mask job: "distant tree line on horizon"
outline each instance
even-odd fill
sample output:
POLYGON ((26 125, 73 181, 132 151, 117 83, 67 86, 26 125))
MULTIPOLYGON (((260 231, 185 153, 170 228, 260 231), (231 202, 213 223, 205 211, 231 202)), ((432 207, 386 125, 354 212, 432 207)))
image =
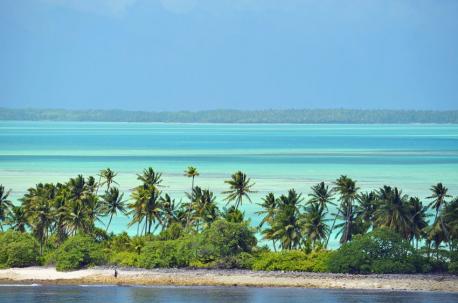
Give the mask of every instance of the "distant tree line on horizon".
POLYGON ((229 188, 222 193, 227 206, 220 210, 214 192, 194 184, 200 172, 194 167, 188 167, 183 174, 191 179, 191 189, 179 203, 165 192, 161 173, 150 167, 136 176, 140 184, 133 189, 128 202, 116 185, 117 173, 108 168, 100 171, 98 178, 79 175, 63 183, 40 183, 28 189, 20 200, 21 205, 14 205, 9 196, 11 191, 0 185, 0 231, 9 230, 0 234, 0 267, 17 266, 44 263, 56 263, 59 269, 74 269, 93 264, 104 264, 108 255, 112 264, 143 267, 211 267, 288 270, 348 272, 376 272, 380 273, 445 271, 458 272, 458 198, 450 195, 442 182, 431 186, 427 206, 421 198, 404 195, 399 188, 385 185, 377 190, 362 192, 355 180, 343 175, 331 183, 320 182, 312 187, 307 197, 293 189, 279 196, 269 192, 258 204, 261 209, 256 213, 262 219, 259 225, 253 227, 240 208, 244 203, 251 203, 255 183, 244 173, 238 170, 225 182, 229 188), (117 235, 109 232, 113 216, 128 215, 131 226, 136 226, 136 236, 130 237, 125 232, 117 235), (341 246, 335 251, 326 249, 335 229, 341 246), (274 251, 257 245, 256 233, 271 243, 274 251))
POLYGON ((11 120, 38 121, 83 121, 106 122, 165 122, 188 123, 293 123, 297 124, 318 123, 340 123, 344 124, 369 123, 386 123, 393 124, 398 123, 402 124, 409 123, 458 123, 458 110, 438 111, 402 110, 369 110, 347 109, 309 109, 261 110, 217 110, 195 111, 168 111, 158 112, 115 110, 77 110, 55 109, 22 109, 0 108, 0 120, 6 121, 11 120))

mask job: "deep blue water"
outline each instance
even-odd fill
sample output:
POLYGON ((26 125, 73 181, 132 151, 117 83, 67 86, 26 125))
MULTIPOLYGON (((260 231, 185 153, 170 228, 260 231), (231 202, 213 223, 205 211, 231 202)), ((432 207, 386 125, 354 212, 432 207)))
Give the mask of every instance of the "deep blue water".
POLYGON ((265 303, 278 303, 282 302, 293 303, 297 302, 324 303, 336 303, 340 302, 357 303, 369 302, 374 303, 458 303, 458 293, 426 292, 400 292, 348 290, 311 289, 289 288, 258 288, 236 287, 134 287, 110 286, 0 286, 0 303, 21 302, 26 303, 30 302, 39 303, 62 302, 86 303, 98 302, 121 303, 137 302, 135 303, 157 302, 178 303, 183 302, 190 303, 194 302, 199 303, 203 302, 236 303, 250 302, 265 303))

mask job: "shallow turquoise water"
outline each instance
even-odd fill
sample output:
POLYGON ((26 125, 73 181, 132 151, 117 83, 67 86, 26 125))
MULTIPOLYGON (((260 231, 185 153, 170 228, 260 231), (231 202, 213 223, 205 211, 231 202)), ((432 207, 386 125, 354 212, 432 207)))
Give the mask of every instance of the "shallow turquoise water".
MULTIPOLYGON (((224 182, 232 172, 241 169, 255 180, 257 193, 253 195, 253 201, 257 202, 268 192, 282 193, 293 187, 308 195, 310 186, 322 180, 331 182, 344 173, 356 179, 363 190, 376 188, 385 184, 399 186, 408 194, 426 197, 431 184, 441 182, 449 187, 451 194, 458 196, 458 125, 344 125, 182 124, 125 123, 42 122, 0 122, 0 183, 13 190, 13 199, 21 196, 27 188, 38 182, 50 182, 63 181, 80 173, 95 175, 100 169, 109 167, 119 172, 118 181, 122 190, 127 192, 138 184, 135 175, 148 166, 164 172, 165 190, 179 200, 190 187, 190 179, 183 176, 183 170, 190 165, 198 167, 202 175, 196 179, 197 185, 210 188, 217 193, 226 189, 224 182)), ((112 225, 115 231, 126 229, 128 218, 114 218, 112 225)), ((247 215, 251 217, 254 225, 260 219, 254 215, 257 205, 243 205, 247 215)), ((222 196, 218 194, 219 202, 223 205, 222 196)))
POLYGON ((121 302, 169 302, 176 303, 185 302, 189 303, 194 302, 261 302, 279 303, 284 302, 309 302, 336 303, 340 302, 379 303, 408 303, 412 302, 425 303, 449 303, 458 301, 458 294, 437 292, 399 292, 377 291, 347 290, 313 289, 287 288, 257 288, 235 287, 132 287, 110 286, 0 286, 0 303, 21 302, 34 302, 38 303, 59 302, 110 302, 114 303, 121 302))

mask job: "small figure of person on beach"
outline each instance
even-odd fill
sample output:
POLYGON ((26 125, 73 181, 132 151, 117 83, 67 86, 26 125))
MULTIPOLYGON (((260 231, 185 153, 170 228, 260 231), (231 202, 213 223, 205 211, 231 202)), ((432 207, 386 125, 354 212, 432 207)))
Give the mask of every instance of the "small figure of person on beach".
POLYGON ((117 278, 118 276, 118 272, 116 267, 114 270, 114 277, 117 278))

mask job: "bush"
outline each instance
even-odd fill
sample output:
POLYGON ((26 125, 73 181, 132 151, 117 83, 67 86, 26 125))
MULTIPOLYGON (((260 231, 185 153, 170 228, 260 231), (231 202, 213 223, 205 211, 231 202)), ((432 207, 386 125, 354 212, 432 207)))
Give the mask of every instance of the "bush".
POLYGON ((118 265, 123 266, 133 267, 137 266, 138 262, 139 256, 137 253, 125 251, 121 251, 121 252, 114 253, 110 258, 109 263, 118 265))
POLYGON ((275 271, 273 270, 289 271, 320 272, 327 272, 327 265, 330 254, 328 251, 315 251, 309 254, 306 253, 300 250, 285 251, 287 250, 279 252, 265 252, 260 254, 255 260, 252 267, 255 270, 275 271))
POLYGON ((458 274, 458 261, 453 261, 449 263, 448 268, 449 273, 456 274, 458 274))
POLYGON ((412 263, 400 262, 396 260, 390 260, 385 259, 381 260, 375 260, 372 265, 371 270, 372 273, 382 274, 385 273, 414 273, 417 271, 415 266, 412 263))
POLYGON ((410 273, 422 271, 420 258, 410 244, 406 241, 398 234, 386 229, 377 229, 365 235, 356 235, 352 241, 341 246, 337 251, 333 252, 329 260, 329 268, 331 272, 350 273, 410 273))
POLYGON ((247 222, 239 223, 234 223, 221 219, 212 223, 212 225, 202 233, 201 240, 198 251, 198 257, 203 263, 214 261, 218 259, 237 255, 243 252, 249 253, 256 245, 257 241, 254 234, 254 230, 248 226, 247 222))
POLYGON ((138 259, 138 267, 151 268, 184 267, 189 266, 191 260, 195 255, 195 246, 192 240, 188 238, 181 238, 183 239, 160 241, 152 241, 145 244, 138 259))
POLYGON ((208 267, 212 268, 225 269, 252 269, 253 264, 255 260, 255 257, 249 253, 243 252, 239 254, 234 256, 229 256, 221 258, 214 262, 210 263, 208 267))
POLYGON ((77 235, 66 240, 59 248, 56 252, 56 269, 60 271, 74 270, 84 268, 90 266, 103 264, 105 260, 104 254, 100 244, 96 243, 94 239, 90 237, 82 235, 77 235))
POLYGON ((31 235, 24 233, 13 231, 7 231, 0 236, 0 268, 17 267, 23 267, 35 265, 39 264, 39 244, 31 235))
POLYGON ((185 233, 184 229, 181 224, 177 223, 173 223, 166 229, 161 231, 158 237, 161 240, 175 240, 181 238, 184 234, 185 233))
POLYGON ((108 240, 104 242, 104 246, 112 253, 127 251, 131 251, 133 250, 132 243, 131 239, 126 232, 123 232, 123 233, 116 235, 113 236, 108 240))

